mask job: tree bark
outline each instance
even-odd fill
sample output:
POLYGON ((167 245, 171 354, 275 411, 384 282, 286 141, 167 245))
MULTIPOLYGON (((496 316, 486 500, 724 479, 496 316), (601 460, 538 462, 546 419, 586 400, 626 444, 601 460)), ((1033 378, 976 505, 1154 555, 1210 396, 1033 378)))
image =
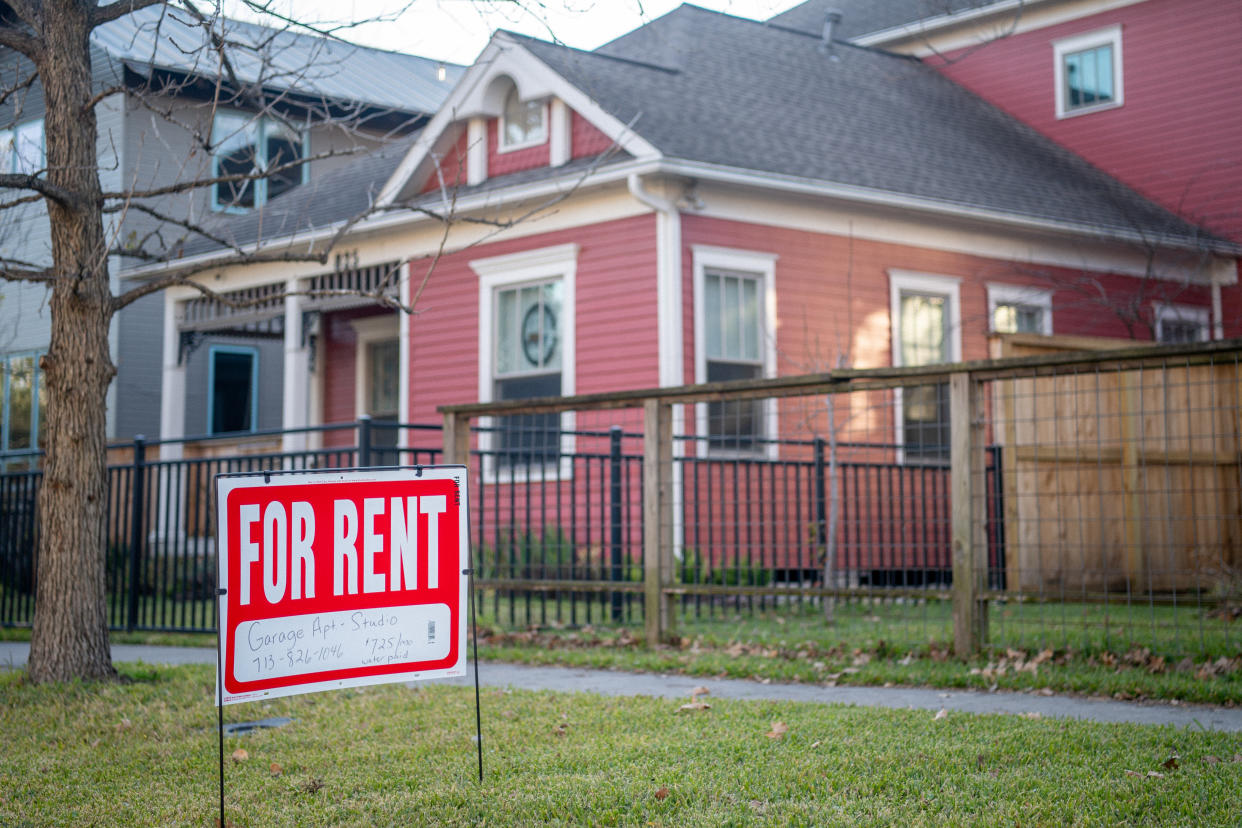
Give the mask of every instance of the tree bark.
POLYGON ((106 392, 115 370, 110 358, 108 336, 113 310, 96 160, 96 122, 93 108, 87 106, 92 91, 89 41, 91 2, 87 0, 48 0, 39 19, 40 51, 34 58, 45 93, 45 133, 48 181, 74 197, 64 201, 48 199, 54 279, 50 301, 52 338, 41 364, 47 391, 45 409, 46 458, 39 502, 41 532, 38 540, 36 605, 27 675, 36 682, 115 677, 110 658, 105 589, 105 551, 107 547, 106 392))

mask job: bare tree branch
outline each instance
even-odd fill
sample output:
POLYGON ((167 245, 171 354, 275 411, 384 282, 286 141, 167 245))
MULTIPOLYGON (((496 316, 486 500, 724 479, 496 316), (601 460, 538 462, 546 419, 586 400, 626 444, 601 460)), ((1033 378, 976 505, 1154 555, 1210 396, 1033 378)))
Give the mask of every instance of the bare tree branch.
POLYGON ((32 174, 4 173, 0 176, 0 188, 6 188, 32 190, 70 209, 75 209, 81 207, 83 202, 80 195, 48 183, 46 180, 32 174))
POLYGON ((165 1, 163 0, 116 0, 108 5, 95 6, 91 11, 91 26, 95 27, 119 18, 127 14, 165 1))

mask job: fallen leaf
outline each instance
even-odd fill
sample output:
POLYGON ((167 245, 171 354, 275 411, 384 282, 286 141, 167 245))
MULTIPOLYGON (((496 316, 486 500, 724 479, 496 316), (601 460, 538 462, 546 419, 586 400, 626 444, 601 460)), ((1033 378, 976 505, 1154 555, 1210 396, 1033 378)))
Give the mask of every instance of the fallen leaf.
POLYGON ((566 722, 561 722, 556 725, 552 732, 556 736, 566 736, 569 726, 566 722))
POLYGON ((766 734, 769 739, 778 740, 782 739, 785 734, 788 730, 788 726, 782 721, 772 721, 771 731, 766 734))
POLYGON ((278 763, 272 762, 269 767, 269 771, 273 777, 280 776, 283 772, 283 768, 278 763))
POLYGON ((976 760, 976 764, 978 769, 982 769, 984 766, 986 760, 984 754, 979 754, 976 760))
POLYGON ((1134 777, 1142 778, 1144 774, 1131 770, 1125 770, 1125 775, 1129 776, 1134 777))
POLYGON ((933 720, 940 720, 946 718, 948 714, 946 708, 942 708, 934 715, 933 720))
POLYGON ((1041 713, 1037 712, 1025 712, 1027 713, 1018 714, 1023 718, 1031 720, 1040 720, 1043 718, 1041 713))
POLYGON ((710 689, 704 686, 698 686, 691 690, 690 694, 692 701, 697 699, 698 696, 703 695, 710 695, 710 689))
POLYGON ((711 708, 710 704, 703 702, 691 702, 680 706, 677 711, 679 713, 684 713, 710 710, 711 708))
POLYGON ((1050 688, 1045 687, 1038 690, 1038 694, 1042 696, 1054 696, 1054 691, 1050 688))
POLYGON ((248 752, 242 748, 238 748, 232 753, 231 757, 233 761, 238 763, 247 761, 249 758, 248 752))
POLYGON ((1205 762, 1212 765, 1219 764, 1221 760, 1217 756, 1213 755, 1208 755, 1203 758, 1205 762))
POLYGON ((324 784, 322 780, 317 778, 310 779, 302 785, 302 789, 305 793, 314 794, 324 787, 324 784))
POLYGON ((1148 771, 1146 776, 1152 778, 1165 778, 1165 774, 1155 771, 1148 771))
POLYGON ((900 666, 909 666, 913 661, 913 653, 909 653, 897 662, 900 666))
POLYGON ((119 732, 128 730, 132 728, 132 722, 127 718, 123 718, 113 727, 119 732))
POLYGON ((669 789, 666 787, 661 787, 654 793, 654 797, 658 800, 663 800, 669 796, 669 789))
POLYGON ((1162 767, 1168 770, 1176 770, 1179 768, 1178 755, 1173 753, 1166 761, 1162 763, 1162 767))
POLYGON ((810 745, 811 750, 812 749, 817 748, 821 743, 822 742, 818 740, 814 742, 810 745))

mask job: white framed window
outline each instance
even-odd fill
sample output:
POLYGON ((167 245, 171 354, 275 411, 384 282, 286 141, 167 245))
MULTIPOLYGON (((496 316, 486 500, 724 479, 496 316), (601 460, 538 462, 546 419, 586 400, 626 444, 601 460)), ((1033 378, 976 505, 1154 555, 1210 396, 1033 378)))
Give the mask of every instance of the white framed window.
POLYGON ((1210 317, 1208 308, 1160 302, 1155 302, 1154 307, 1155 333, 1157 342, 1169 344, 1179 344, 1208 341, 1210 337, 1210 317))
POLYGON ((1121 25, 1113 26, 1053 41, 1056 117, 1060 119, 1123 106, 1124 99, 1121 25))
MULTIPOLYGON (((892 329, 892 358, 894 366, 916 366, 961 361, 961 345, 960 278, 890 270, 890 317, 892 329)), ((950 446, 949 397, 947 383, 910 387, 894 391, 897 462, 948 462, 950 446)))
MULTIPOLYGON (((575 290, 578 244, 568 244, 469 262, 479 279, 479 399, 483 402, 553 396, 568 396, 575 393, 575 290)), ((566 479, 572 474, 573 413, 537 414, 481 419, 480 448, 484 458, 484 474, 500 482, 559 477, 566 479)))
POLYGON ((506 152, 541 145, 548 140, 548 106, 545 100, 524 101, 520 99, 517 88, 513 87, 506 97, 503 111, 498 123, 498 152, 506 152))
MULTIPOLYGON (((0 356, 0 452, 24 452, 37 449, 41 430, 41 412, 45 395, 39 363, 40 352, 31 351, 0 356)), ((0 470, 4 469, 6 464, 0 462, 0 470)))
MULTIPOLYGON (((693 250, 695 329, 695 379, 697 383, 760 378, 776 375, 776 347, 775 254, 697 245, 693 250)), ((702 403, 695 405, 698 454, 777 457, 777 414, 776 399, 702 403)))
POLYGON ((208 434, 250 433, 257 429, 258 415, 258 389, 259 355, 257 348, 247 346, 213 345, 209 348, 208 388, 208 434))
POLYGON ((19 124, 10 129, 0 130, 0 172, 30 175, 38 174, 45 167, 45 151, 44 122, 39 119, 19 124))
POLYGON ((1053 335, 1052 314, 1052 290, 1028 286, 988 283, 987 288, 989 323, 989 330, 995 333, 1033 333, 1045 335, 1053 335))
POLYGON ((215 115, 212 132, 213 158, 213 177, 257 174, 263 177, 218 182, 212 188, 212 206, 215 211, 243 212, 263 204, 307 180, 309 173, 308 164, 287 165, 307 155, 307 141, 304 133, 275 118, 222 110, 215 115))

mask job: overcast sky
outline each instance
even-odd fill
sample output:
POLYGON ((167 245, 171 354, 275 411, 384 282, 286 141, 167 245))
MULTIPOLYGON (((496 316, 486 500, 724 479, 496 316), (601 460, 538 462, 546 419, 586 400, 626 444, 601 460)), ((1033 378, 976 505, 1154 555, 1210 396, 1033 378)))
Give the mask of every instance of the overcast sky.
MULTIPOLYGON (((504 28, 544 39, 555 39, 577 48, 591 49, 675 8, 680 0, 412 0, 274 0, 272 5, 283 10, 294 9, 299 19, 311 19, 327 23, 387 15, 397 18, 359 26, 341 33, 347 40, 374 47, 411 53, 461 64, 470 64, 496 28, 504 28)), ((798 4, 802 0, 698 0, 697 5, 743 17, 763 19, 798 4)), ((262 21, 236 0, 224 0, 228 16, 262 21)))

